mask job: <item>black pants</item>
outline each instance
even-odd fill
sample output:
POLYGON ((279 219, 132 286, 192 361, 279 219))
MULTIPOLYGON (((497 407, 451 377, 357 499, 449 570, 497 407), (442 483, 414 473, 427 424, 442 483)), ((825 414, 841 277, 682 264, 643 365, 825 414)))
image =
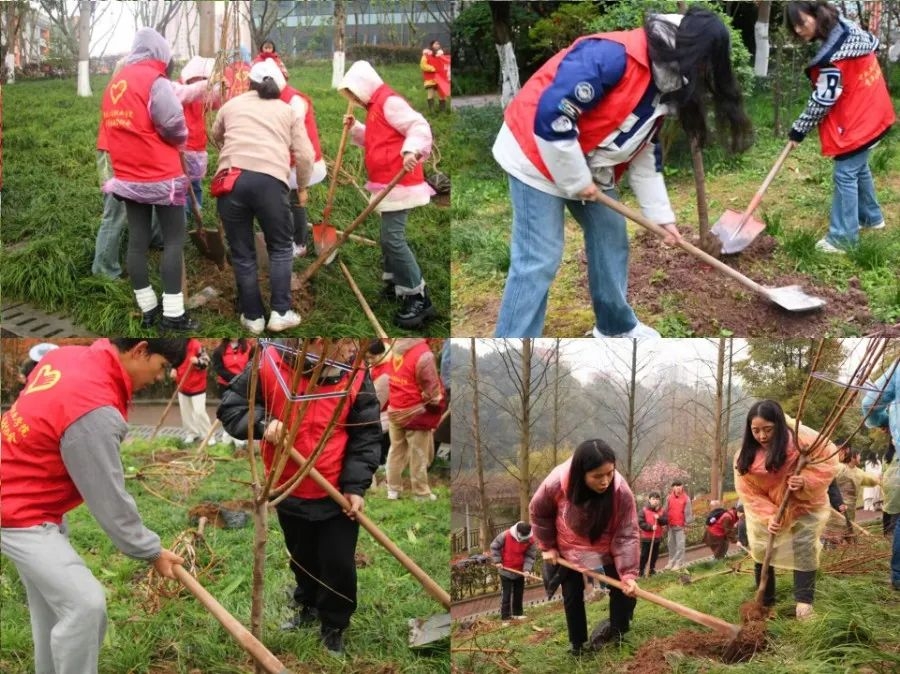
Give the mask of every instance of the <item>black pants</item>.
POLYGON ((381 437, 379 465, 385 465, 389 452, 391 444, 389 432, 383 432, 381 437))
MULTIPOLYGON (((802 571, 794 570, 794 597, 796 602, 811 604, 814 599, 815 589, 816 571, 802 571)), ((775 568, 770 566, 763 598, 763 604, 766 606, 772 606, 775 602, 775 568)), ((759 586, 762 564, 756 563, 754 567, 757 588, 759 586)))
POLYGON ((511 615, 518 616, 523 615, 524 578, 522 577, 511 579, 501 576, 501 619, 505 620, 510 618, 511 615))
POLYGON ((333 628, 346 629, 357 606, 357 580, 355 560, 355 552, 359 529, 358 523, 341 514, 336 517, 319 521, 310 521, 279 509, 278 518, 285 537, 286 546, 291 557, 290 567, 296 579, 295 600, 299 605, 317 609, 323 629, 333 628))
POLYGON ((649 560, 649 575, 655 575, 655 569, 659 553, 661 542, 661 538, 655 541, 646 539, 641 539, 640 568, 639 574, 642 578, 646 567, 649 560), (652 557, 650 550, 652 544, 652 557))
MULTIPOLYGON (((588 640, 587 621, 584 603, 584 583, 582 574, 566 568, 560 568, 560 572, 566 572, 562 581, 563 600, 566 618, 569 641, 574 647, 580 647, 588 640)), ((621 591, 610 586, 610 622, 612 629, 622 634, 628 631, 636 602, 635 598, 626 597, 621 591)), ((603 571, 610 578, 618 580, 619 576, 614 566, 611 565, 603 571)))
POLYGON ((301 247, 307 245, 308 219, 307 210, 305 206, 299 206, 298 190, 290 190, 289 195, 289 201, 291 209, 293 225, 293 242, 301 247))
POLYGON ((139 290, 150 286, 148 263, 148 255, 152 236, 151 221, 155 211, 163 239, 163 252, 161 256, 160 269, 164 294, 182 294, 182 263, 184 243, 186 237, 184 208, 180 206, 155 206, 124 199, 129 235, 126 261, 131 285, 134 290, 139 290))

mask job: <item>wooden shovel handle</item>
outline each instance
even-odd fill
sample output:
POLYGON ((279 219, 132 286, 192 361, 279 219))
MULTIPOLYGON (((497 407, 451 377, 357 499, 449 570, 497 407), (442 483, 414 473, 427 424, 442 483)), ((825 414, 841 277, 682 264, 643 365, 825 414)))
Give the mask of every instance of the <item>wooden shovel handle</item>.
MULTIPOLYGON (((451 599, 449 594, 397 546, 366 516, 362 513, 356 513, 356 520, 367 530, 372 537, 393 555, 422 585, 426 591, 446 608, 450 608, 451 599)), ((350 502, 314 468, 309 471, 309 477, 344 509, 350 509, 350 502)), ((291 449, 291 456, 298 465, 302 468, 308 463, 296 449, 291 449)))
POLYGON ((336 187, 337 179, 342 163, 344 152, 349 135, 351 124, 346 118, 346 115, 351 115, 355 106, 354 102, 349 101, 347 110, 343 127, 342 134, 333 167, 332 176, 323 213, 323 220, 327 222, 331 212, 336 187))
POLYGON ((793 144, 790 140, 784 148, 770 171, 761 185, 755 194, 747 208, 742 215, 736 229, 739 230, 743 227, 753 212, 758 206, 767 190, 784 163, 793 148, 793 144))
POLYGON ((521 576, 525 578, 541 581, 543 580, 541 577, 534 574, 510 568, 505 566, 500 566, 501 569, 521 576))
MULTIPOLYGON (((729 623, 714 616, 706 614, 642 589, 637 588, 637 597, 649 601, 676 613, 692 621, 714 630, 732 638, 736 636, 740 630, 739 626, 729 623)), ((557 564, 589 576, 621 590, 624 586, 620 581, 596 572, 584 569, 575 565, 560 557, 557 560, 557 564)))
MULTIPOLYGON (((154 440, 170 410, 178 394, 180 389, 185 382, 193 367, 193 363, 189 363, 188 367, 181 379, 177 384, 173 393, 157 424, 149 438, 150 441, 154 440)), ((184 268, 182 260, 182 267, 184 268)))
POLYGON ((290 674, 289 670, 255 637, 235 618, 186 570, 181 565, 173 565, 173 571, 178 581, 195 596, 198 600, 223 626, 246 652, 250 654, 269 674, 290 674))
MULTIPOLYGON (((732 278, 755 292, 764 293, 766 289, 751 279, 683 239, 678 239, 677 245, 695 257, 732 278)), ((655 234, 661 238, 665 238, 669 235, 664 228, 650 221, 641 214, 618 201, 606 195, 602 191, 598 191, 594 199, 655 234)))

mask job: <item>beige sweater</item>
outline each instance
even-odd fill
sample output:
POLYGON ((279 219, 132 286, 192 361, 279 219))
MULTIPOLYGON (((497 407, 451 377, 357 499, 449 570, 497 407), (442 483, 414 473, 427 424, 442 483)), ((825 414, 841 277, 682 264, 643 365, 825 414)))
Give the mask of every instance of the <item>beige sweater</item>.
POLYGON ((308 183, 314 159, 314 151, 303 122, 288 104, 278 99, 262 99, 253 90, 227 101, 219 110, 212 129, 212 138, 221 147, 217 170, 234 167, 264 173, 288 184, 290 171, 289 159, 292 153, 296 162, 297 184, 304 188, 308 183))

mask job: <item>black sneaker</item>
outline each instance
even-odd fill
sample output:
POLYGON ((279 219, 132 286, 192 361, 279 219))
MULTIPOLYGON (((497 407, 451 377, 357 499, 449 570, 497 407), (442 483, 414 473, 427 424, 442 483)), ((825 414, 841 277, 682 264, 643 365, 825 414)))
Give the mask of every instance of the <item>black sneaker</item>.
POLYGON ((403 296, 403 305, 394 318, 395 325, 407 329, 419 328, 427 319, 436 315, 436 311, 433 306, 426 289, 422 294, 410 295, 403 296))
POLYGON ((199 322, 192 319, 188 316, 187 311, 180 316, 174 318, 163 315, 160 321, 160 329, 166 331, 172 331, 191 332, 199 330, 200 326, 199 322))
POLYGON ((158 304, 154 309, 142 313, 141 327, 147 329, 154 327, 161 314, 161 308, 158 304))
POLYGON ((596 651, 608 645, 620 646, 623 636, 623 632, 612 626, 609 619, 603 619, 595 628, 590 636, 588 644, 591 650, 596 651))
POLYGON ((396 293, 396 287, 394 283, 389 281, 385 281, 380 293, 381 298, 391 301, 398 301, 399 297, 396 293))
POLYGON ((321 633, 322 642, 328 652, 334 656, 341 657, 344 655, 344 649, 342 635, 343 630, 339 628, 326 628, 323 626, 321 633))
POLYGON ((304 606, 299 610, 287 621, 281 624, 280 629, 283 631, 291 631, 295 629, 309 627, 318 622, 318 614, 315 608, 304 606))

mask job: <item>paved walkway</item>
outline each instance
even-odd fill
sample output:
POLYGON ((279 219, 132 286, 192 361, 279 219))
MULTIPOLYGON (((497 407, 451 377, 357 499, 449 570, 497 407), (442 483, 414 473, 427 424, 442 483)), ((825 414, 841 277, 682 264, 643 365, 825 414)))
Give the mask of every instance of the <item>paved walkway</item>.
POLYGON ((488 95, 466 96, 457 96, 451 98, 451 109, 456 109, 464 107, 483 107, 491 105, 500 105, 500 94, 490 94, 488 95))

